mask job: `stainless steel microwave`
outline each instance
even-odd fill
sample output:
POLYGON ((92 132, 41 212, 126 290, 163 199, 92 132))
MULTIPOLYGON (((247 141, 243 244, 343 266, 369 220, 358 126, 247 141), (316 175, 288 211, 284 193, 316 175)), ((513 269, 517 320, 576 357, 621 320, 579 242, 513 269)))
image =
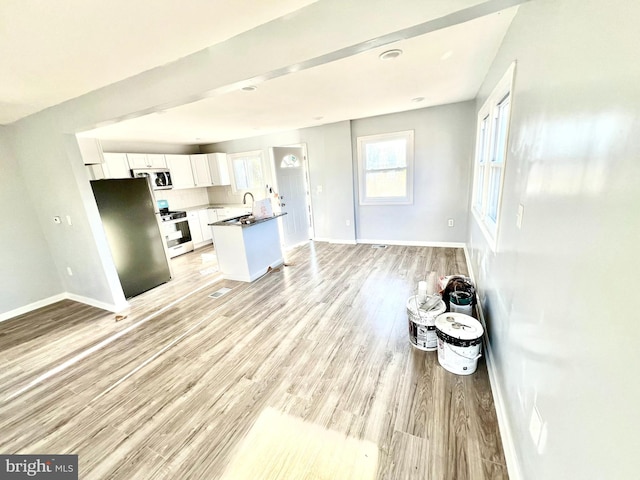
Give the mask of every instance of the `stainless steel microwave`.
POLYGON ((157 190, 172 189, 173 186, 169 169, 133 169, 132 174, 134 178, 143 177, 147 178, 153 190, 157 190))

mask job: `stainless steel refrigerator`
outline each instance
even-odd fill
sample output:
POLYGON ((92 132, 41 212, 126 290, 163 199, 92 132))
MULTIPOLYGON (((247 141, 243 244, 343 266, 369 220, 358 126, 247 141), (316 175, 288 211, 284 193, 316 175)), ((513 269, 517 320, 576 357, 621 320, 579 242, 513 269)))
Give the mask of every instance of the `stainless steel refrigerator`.
POLYGON ((146 178, 133 178, 129 179, 111 179, 90 181, 125 297, 130 298, 153 288, 170 280, 171 276, 163 238, 160 230, 159 221, 152 192, 146 178))

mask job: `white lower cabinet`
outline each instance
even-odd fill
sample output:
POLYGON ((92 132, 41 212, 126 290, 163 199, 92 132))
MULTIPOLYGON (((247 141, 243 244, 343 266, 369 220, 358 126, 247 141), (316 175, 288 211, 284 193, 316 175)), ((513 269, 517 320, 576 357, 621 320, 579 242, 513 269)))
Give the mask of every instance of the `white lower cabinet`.
POLYGON ((208 209, 198 210, 199 221, 204 242, 210 243, 212 240, 212 233, 211 229, 208 224, 210 223, 209 218, 208 209))
POLYGON ((210 223, 208 209, 201 209, 199 210, 192 210, 187 213, 187 218, 192 239, 194 246, 198 247, 212 243, 212 234, 211 229, 208 224, 210 223))
POLYGON ((203 242, 203 236, 199 218, 198 211, 196 210, 192 210, 187 213, 189 228, 194 246, 197 246, 203 242))

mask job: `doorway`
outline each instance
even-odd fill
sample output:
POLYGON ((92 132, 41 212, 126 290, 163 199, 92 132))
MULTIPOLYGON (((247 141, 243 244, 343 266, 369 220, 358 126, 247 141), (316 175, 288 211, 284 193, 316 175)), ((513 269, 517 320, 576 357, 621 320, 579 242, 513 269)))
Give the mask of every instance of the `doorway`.
POLYGON ((306 144, 281 147, 271 147, 272 163, 275 175, 275 181, 278 194, 278 199, 282 213, 287 213, 282 218, 282 235, 284 247, 289 248, 306 242, 313 237, 313 233, 311 209, 306 144))

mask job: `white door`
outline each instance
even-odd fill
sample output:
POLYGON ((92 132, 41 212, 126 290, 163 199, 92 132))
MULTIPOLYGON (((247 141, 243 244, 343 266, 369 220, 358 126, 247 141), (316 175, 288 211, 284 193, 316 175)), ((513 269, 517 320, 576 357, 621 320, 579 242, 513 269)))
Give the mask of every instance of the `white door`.
POLYGON ((311 236, 310 231, 310 212, 307 200, 305 147, 272 147, 272 152, 278 192, 282 212, 288 214, 282 217, 283 231, 283 242, 285 247, 291 247, 309 240, 311 236))

